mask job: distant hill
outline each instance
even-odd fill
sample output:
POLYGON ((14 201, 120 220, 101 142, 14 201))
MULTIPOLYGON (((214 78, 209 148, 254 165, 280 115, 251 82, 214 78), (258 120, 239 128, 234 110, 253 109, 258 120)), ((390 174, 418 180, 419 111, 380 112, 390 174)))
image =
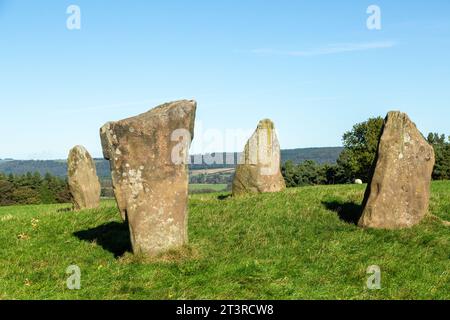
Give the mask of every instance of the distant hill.
POLYGON ((303 162, 307 160, 313 160, 321 164, 329 163, 330 164, 335 164, 344 147, 323 147, 321 148, 307 148, 293 149, 281 150, 281 161, 284 163, 289 160, 293 161, 293 162, 298 164, 303 162))
MULTIPOLYGON (((0 159, 0 172, 7 174, 24 174, 28 172, 38 172, 44 176, 47 172, 60 177, 65 177, 67 173, 67 166, 65 160, 24 160, 0 159)), ((283 150, 281 152, 281 158, 283 163, 291 159, 295 163, 300 163, 306 160, 313 160, 319 163, 335 163, 339 155, 343 149, 342 147, 328 147, 324 148, 310 148, 283 150)), ((110 178, 110 171, 108 161, 101 159, 95 159, 98 174, 100 178, 110 178)), ((204 162, 201 164, 195 164, 191 165, 191 170, 197 170, 230 167, 234 167, 234 165, 208 165, 204 162)), ((239 154, 235 153, 230 153, 223 156, 238 158, 239 154)), ((192 156, 193 162, 194 163, 195 158, 199 156, 192 156)))
MULTIPOLYGON (((38 172, 42 175, 49 173, 55 176, 62 177, 67 176, 67 164, 65 160, 0 160, 0 172, 7 174, 24 174, 28 172, 38 172)), ((95 159, 97 170, 97 174, 102 178, 109 178, 110 176, 109 162, 103 159, 95 159)))

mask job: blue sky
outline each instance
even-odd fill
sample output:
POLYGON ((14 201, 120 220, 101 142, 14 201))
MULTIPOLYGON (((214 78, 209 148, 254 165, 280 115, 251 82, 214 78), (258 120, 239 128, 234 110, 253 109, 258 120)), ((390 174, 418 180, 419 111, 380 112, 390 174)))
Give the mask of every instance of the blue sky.
MULTIPOLYGON (((2 118, 0 129, 0 158, 33 159, 50 159, 65 158, 70 148, 77 144, 85 145, 95 157, 102 157, 98 131, 105 122, 136 115, 164 102, 186 98, 198 100, 198 124, 202 131, 196 136, 192 152, 216 151, 217 145, 205 142, 214 133, 238 129, 253 130, 260 119, 271 118, 276 124, 282 148, 340 146, 343 132, 372 116, 385 115, 388 110, 401 110, 407 112, 422 132, 435 131, 450 134, 450 6, 449 0, 411 1, 380 1, 220 0, 110 1, 102 0, 42 1, 0 0, 0 107, 2 118), (367 30, 367 7, 373 3, 381 8, 382 30, 367 30), (66 9, 73 3, 81 8, 81 30, 68 30, 66 9)), ((234 146, 225 147, 226 151, 240 151, 243 141, 234 146)))

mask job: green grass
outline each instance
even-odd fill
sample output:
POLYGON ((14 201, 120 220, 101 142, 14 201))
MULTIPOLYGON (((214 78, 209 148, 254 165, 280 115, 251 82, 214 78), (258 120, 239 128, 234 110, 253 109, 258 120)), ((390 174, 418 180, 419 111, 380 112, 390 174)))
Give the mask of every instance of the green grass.
POLYGON ((225 184, 190 184, 188 188, 192 191, 211 190, 217 192, 222 192, 226 190, 227 189, 227 185, 225 184))
MULTIPOLYGON (((182 250, 168 254, 150 262, 129 253, 127 229, 121 222, 114 201, 103 201, 101 209, 76 213, 64 210, 68 205, 52 205, 0 208, 0 299, 450 299, 450 230, 435 219, 428 218, 420 225, 408 230, 396 231, 363 230, 348 221, 354 219, 363 196, 364 186, 347 185, 290 189, 278 194, 266 194, 237 199, 215 194, 191 196, 189 226, 190 245, 182 250), (67 290, 65 269, 72 264, 78 265, 82 271, 81 290, 67 290), (366 290, 366 268, 371 265, 379 265, 382 272, 381 290, 366 290)), ((450 220, 450 182, 435 182, 432 188, 431 212, 443 219, 450 220)))

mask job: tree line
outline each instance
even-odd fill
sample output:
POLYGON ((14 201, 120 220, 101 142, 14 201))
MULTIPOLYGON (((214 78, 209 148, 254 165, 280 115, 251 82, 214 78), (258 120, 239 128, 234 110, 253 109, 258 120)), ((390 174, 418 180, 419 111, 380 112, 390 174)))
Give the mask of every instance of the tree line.
POLYGON ((22 175, 15 175, 11 174, 7 175, 0 173, 0 206, 17 205, 45 204, 60 203, 67 203, 71 201, 71 196, 68 185, 66 180, 53 176, 48 173, 43 176, 38 172, 32 173, 29 172, 22 175))
MULTIPOLYGON (((334 184, 340 184, 353 183, 356 179, 360 179, 364 182, 368 182, 370 178, 373 167, 374 158, 375 159, 384 119, 380 117, 375 118, 371 118, 364 122, 356 124, 352 129, 344 134, 342 139, 344 148, 337 160, 336 164, 318 164, 317 162, 309 160, 299 164, 295 164, 291 161, 287 161, 282 167, 282 173, 286 181, 287 187, 295 187, 309 185, 334 184)), ((450 180, 450 137, 446 137, 444 134, 430 133, 426 139, 434 147, 436 158, 436 164, 433 171, 432 178, 435 180, 450 180)))

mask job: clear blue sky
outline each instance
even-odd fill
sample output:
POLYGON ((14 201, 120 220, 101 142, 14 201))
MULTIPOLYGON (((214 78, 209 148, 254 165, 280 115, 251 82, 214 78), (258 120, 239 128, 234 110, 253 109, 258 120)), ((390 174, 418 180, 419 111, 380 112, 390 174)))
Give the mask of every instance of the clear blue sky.
MULTIPOLYGON (((267 117, 273 119, 277 127, 282 148, 340 146, 342 134, 354 124, 394 109, 407 112, 422 132, 435 131, 450 134, 450 0, 415 1, 384 1, 343 0, 339 1, 261 0, 166 0, 162 1, 114 0, 44 0, 38 1, 0 0, 0 105, 1 115, 0 138, 0 158, 33 159, 65 158, 70 148, 77 144, 85 145, 95 157, 101 157, 98 129, 107 121, 120 119, 141 113, 163 102, 185 98, 198 100, 198 122, 204 130, 253 129, 259 120, 267 117), (367 7, 372 4, 379 5, 382 15, 382 30, 366 29, 367 7), (73 3, 81 8, 81 30, 68 30, 66 9, 73 3)), ((192 151, 216 151, 214 147, 203 141, 206 136, 198 135, 192 151)))

